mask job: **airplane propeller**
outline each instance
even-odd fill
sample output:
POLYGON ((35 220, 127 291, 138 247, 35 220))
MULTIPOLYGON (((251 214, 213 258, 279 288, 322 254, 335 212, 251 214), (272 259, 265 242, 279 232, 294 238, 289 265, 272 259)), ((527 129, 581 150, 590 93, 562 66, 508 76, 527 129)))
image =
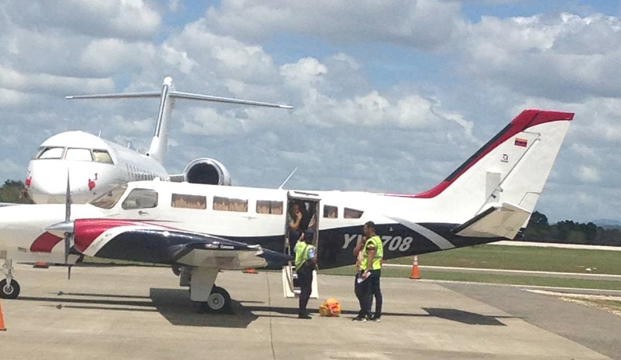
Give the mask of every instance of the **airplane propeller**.
MULTIPOLYGON (((67 183, 65 203, 65 223, 71 223, 71 205, 72 203, 70 191, 71 191, 70 180, 70 174, 68 169, 67 174, 67 183)), ((65 263, 68 267, 68 281, 71 277, 71 266, 68 261, 70 249, 71 249, 71 239, 73 231, 69 232, 64 232, 64 257, 65 263)))

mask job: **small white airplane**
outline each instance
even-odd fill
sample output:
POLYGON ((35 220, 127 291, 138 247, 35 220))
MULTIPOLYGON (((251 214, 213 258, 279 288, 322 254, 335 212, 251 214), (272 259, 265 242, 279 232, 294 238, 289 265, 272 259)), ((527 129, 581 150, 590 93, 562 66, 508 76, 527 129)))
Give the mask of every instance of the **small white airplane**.
MULTIPOLYGON (((373 220, 384 244, 384 258, 389 259, 457 248, 514 238, 526 225, 543 189, 573 117, 573 113, 532 110, 525 110, 444 180, 431 190, 415 195, 330 191, 295 191, 152 181, 132 182, 115 188, 88 204, 71 206, 70 199, 63 205, 25 205, 0 208, 0 253, 5 259, 6 279, 0 282, 0 297, 17 298, 20 288, 13 276, 12 261, 23 261, 46 254, 72 264, 78 255, 162 264, 180 268, 180 286, 190 286, 190 298, 213 311, 220 311, 230 304, 230 295, 214 284, 219 271, 256 267, 281 268, 290 261, 290 243, 287 216, 296 201, 309 211, 308 227, 315 233, 319 267, 323 269, 354 264, 352 250, 361 237, 362 224, 373 220)), ((292 286, 289 281, 283 281, 283 286, 292 286)), ((290 273, 290 265, 283 272, 290 273)))
POLYGON ((157 178, 173 181, 218 185, 231 185, 231 176, 226 167, 216 160, 208 158, 198 158, 188 164, 182 174, 170 175, 162 165, 167 150, 168 130, 171 113, 176 99, 184 99, 267 107, 290 109, 291 106, 245 100, 179 92, 174 89, 172 77, 165 77, 161 91, 113 94, 68 96, 67 99, 115 99, 160 98, 159 112, 154 135, 147 153, 143 154, 88 133, 80 131, 64 132, 53 136, 43 142, 29 164, 25 185, 32 200, 38 204, 63 203, 65 198, 65 183, 68 170, 71 176, 72 192, 72 200, 76 203, 86 203, 120 185, 131 181, 150 180, 157 178))

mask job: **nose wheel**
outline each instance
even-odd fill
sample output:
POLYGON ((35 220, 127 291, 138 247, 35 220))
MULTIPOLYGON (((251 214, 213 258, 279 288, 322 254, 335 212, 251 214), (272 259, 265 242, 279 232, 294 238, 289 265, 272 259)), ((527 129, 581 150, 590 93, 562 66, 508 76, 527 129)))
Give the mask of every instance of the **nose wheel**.
POLYGON ((231 307, 231 298, 228 292, 224 289, 220 287, 214 286, 212 289, 211 293, 206 301, 201 303, 201 307, 204 311, 212 313, 225 313, 230 311, 231 307))
POLYGON ((1 281, 0 282, 0 298, 7 299, 16 299, 19 295, 20 291, 20 287, 17 281, 13 280, 10 281, 10 282, 5 279, 1 281))
POLYGON ((1 270, 6 274, 6 279, 0 281, 0 298, 7 299, 16 299, 19 295, 20 291, 20 287, 17 281, 14 280, 13 275, 13 271, 12 260, 8 259, 5 259, 5 262, 1 270))

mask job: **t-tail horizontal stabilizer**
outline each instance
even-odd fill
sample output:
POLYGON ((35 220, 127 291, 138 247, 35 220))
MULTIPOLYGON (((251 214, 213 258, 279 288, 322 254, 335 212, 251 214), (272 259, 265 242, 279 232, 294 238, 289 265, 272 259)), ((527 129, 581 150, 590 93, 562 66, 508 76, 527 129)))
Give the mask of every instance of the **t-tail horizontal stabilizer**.
POLYGON ((493 206, 482 212, 470 220, 459 226, 453 230, 456 235, 466 237, 489 238, 499 238, 514 239, 523 225, 528 219, 531 213, 520 207, 508 203, 504 203, 500 206, 493 206))

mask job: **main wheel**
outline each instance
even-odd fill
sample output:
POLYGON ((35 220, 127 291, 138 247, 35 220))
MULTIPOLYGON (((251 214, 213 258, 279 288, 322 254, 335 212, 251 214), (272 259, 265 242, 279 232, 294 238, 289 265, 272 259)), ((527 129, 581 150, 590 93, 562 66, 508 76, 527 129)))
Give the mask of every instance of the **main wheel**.
POLYGON ((230 310, 231 300, 229 293, 224 289, 220 287, 214 286, 206 302, 202 304, 204 309, 210 312, 217 313, 222 313, 226 312, 230 310))
POLYGON ((20 287, 17 281, 13 280, 12 280, 10 286, 8 283, 6 279, 0 281, 0 298, 9 299, 16 299, 19 295, 20 291, 20 287))

